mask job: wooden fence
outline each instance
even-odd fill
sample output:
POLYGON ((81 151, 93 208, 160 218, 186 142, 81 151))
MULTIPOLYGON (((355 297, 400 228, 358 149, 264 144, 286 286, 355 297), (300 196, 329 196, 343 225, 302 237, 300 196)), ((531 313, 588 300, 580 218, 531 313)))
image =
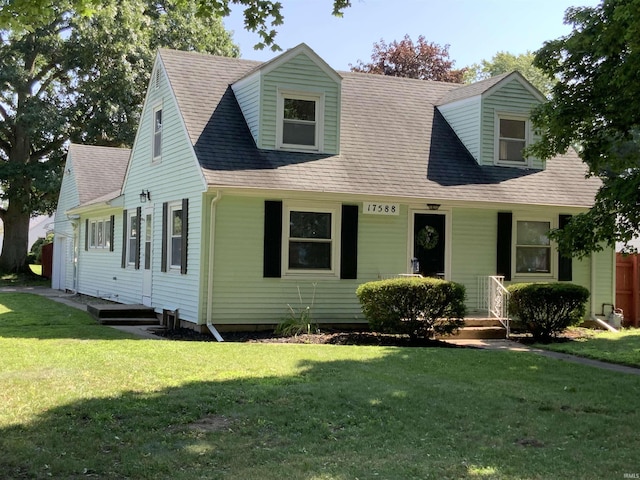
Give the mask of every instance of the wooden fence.
POLYGON ((623 309, 624 319, 623 326, 629 326, 638 327, 640 318, 640 273, 639 269, 640 265, 639 254, 624 255, 619 253, 616 256, 616 307, 623 309))

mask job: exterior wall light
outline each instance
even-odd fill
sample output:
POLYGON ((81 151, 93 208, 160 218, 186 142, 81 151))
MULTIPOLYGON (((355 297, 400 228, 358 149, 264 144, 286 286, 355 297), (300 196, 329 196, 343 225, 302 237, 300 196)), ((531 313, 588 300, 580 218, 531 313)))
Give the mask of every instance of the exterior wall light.
POLYGON ((140 201, 143 203, 147 202, 145 201, 150 201, 151 199, 150 191, 149 190, 145 190, 143 189, 140 194, 140 201))

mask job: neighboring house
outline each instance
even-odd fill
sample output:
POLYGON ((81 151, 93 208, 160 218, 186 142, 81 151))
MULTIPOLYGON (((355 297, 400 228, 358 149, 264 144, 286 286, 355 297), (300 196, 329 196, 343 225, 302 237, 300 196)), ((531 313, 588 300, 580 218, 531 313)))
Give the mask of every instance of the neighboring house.
MULTIPOLYGON (((335 71, 303 43, 266 63, 167 50, 158 53, 126 174, 120 178, 121 151, 93 158, 105 173, 81 178, 71 165, 65 174, 58 213, 61 222, 72 222, 56 240, 75 238, 77 275, 72 275, 74 256, 67 253, 58 263, 60 281, 54 286, 129 303, 143 303, 160 309, 177 307, 186 325, 213 325, 220 329, 278 324, 286 315, 288 308, 313 304, 312 318, 320 323, 345 324, 365 321, 354 291, 360 283, 415 271, 465 284, 470 309, 480 304, 479 279, 501 274, 507 281, 571 281, 586 286, 592 292, 591 313, 599 313, 602 303, 613 303, 614 283, 614 250, 606 250, 581 261, 561 258, 545 234, 592 205, 599 181, 585 178, 585 167, 573 151, 545 162, 522 156, 522 148, 536 139, 528 116, 532 107, 545 99, 517 72, 469 85, 463 85, 335 71), (77 195, 86 180, 106 182, 110 170, 122 189, 98 200, 77 195), (109 246, 97 234, 109 224, 109 246)), ((68 160, 75 163, 84 147, 73 145, 68 160)))
MULTIPOLYGON (((30 219, 28 242, 28 248, 30 249, 39 238, 45 238, 48 232, 52 230, 53 224, 53 216, 40 215, 30 219)), ((4 232, 2 223, 0 220, 0 252, 2 248, 4 232)))

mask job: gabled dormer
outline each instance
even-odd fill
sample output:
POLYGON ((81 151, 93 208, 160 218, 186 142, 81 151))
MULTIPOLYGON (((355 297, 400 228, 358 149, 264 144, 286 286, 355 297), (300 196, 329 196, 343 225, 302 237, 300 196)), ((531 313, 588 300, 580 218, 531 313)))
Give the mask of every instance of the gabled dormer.
POLYGON ((533 108, 547 99, 518 72, 512 72, 451 90, 439 103, 438 108, 464 145, 480 166, 499 166, 544 169, 544 161, 523 155, 523 149, 535 141, 536 137, 530 119, 530 114, 533 108))
POLYGON ((231 85, 257 147, 263 149, 334 154, 339 153, 339 142, 341 98, 341 77, 311 49, 305 44, 301 44, 272 60, 261 65, 231 85))

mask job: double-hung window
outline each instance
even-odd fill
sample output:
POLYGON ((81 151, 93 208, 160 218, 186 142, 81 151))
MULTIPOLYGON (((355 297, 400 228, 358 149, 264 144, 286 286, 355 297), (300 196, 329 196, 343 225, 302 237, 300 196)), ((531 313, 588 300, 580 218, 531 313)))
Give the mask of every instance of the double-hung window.
POLYGON ((161 157, 162 153, 162 137, 163 117, 163 113, 162 108, 156 108, 153 113, 154 120, 153 143, 153 161, 159 161, 161 157))
POLYGON ((129 265, 134 265, 137 263, 138 255, 138 250, 139 220, 137 215, 134 210, 134 212, 130 214, 127 224, 127 255, 128 255, 127 259, 129 265))
POLYGON ((286 230, 285 243, 286 252, 284 256, 286 263, 286 271, 290 273, 315 272, 320 273, 333 273, 336 255, 335 250, 336 245, 335 234, 336 211, 324 209, 291 208, 287 210, 287 216, 283 226, 286 230))
POLYGON ((169 207, 169 234, 168 257, 170 261, 169 263, 171 268, 181 268, 182 250, 183 226, 182 222, 183 216, 182 205, 174 205, 169 207))
POLYGON ((524 166, 528 164, 528 159, 524 156, 523 151, 529 143, 529 123, 527 118, 514 115, 498 114, 496 121, 497 138, 496 147, 496 159, 498 164, 522 165, 524 166))
POLYGON ((111 244, 112 240, 111 237, 112 233, 111 218, 107 219, 90 220, 89 233, 89 248, 94 249, 111 249, 111 244))
POLYGON ((287 149, 320 151, 322 147, 323 97, 319 94, 287 92, 280 92, 278 99, 278 106, 277 110, 278 120, 277 142, 279 148, 287 149))
POLYGON ((517 274, 551 274, 551 245, 548 234, 551 229, 551 223, 548 221, 532 221, 527 220, 516 222, 516 235, 515 262, 517 274))

